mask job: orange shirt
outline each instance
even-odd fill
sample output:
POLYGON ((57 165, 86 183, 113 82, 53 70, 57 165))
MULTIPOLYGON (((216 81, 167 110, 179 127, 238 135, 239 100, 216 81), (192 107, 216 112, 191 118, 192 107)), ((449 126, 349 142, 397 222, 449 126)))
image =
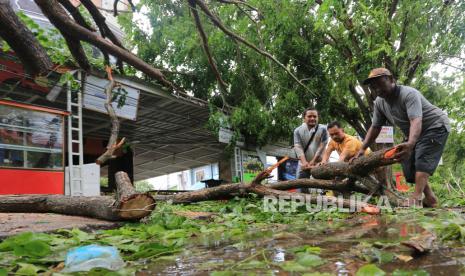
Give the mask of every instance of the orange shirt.
MULTIPOLYGON (((331 152, 335 150, 336 150, 340 156, 343 151, 347 152, 346 160, 344 161, 347 161, 355 155, 362 147, 362 143, 360 140, 353 136, 346 134, 344 140, 340 143, 338 143, 333 140, 329 142, 327 150, 331 152)), ((368 149, 365 151, 365 155, 366 155, 370 152, 368 149)))

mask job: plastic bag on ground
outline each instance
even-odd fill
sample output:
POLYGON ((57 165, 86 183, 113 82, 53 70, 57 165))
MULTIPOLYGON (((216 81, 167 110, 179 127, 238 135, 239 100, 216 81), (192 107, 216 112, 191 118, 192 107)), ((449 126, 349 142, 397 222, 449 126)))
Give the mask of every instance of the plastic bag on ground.
POLYGON ((61 271, 67 273, 71 272, 84 271, 88 271, 94 268, 103 268, 114 271, 120 269, 124 267, 124 262, 119 254, 118 249, 112 246, 90 245, 79 247, 70 250, 67 253, 65 261, 65 268, 61 271))

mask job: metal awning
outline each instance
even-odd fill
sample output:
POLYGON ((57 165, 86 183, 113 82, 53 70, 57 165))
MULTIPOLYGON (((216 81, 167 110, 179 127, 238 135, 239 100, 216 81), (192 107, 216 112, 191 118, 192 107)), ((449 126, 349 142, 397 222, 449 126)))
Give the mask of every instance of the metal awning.
MULTIPOLYGON (((140 180, 214 163, 220 161, 224 148, 224 144, 219 143, 214 135, 205 128, 209 115, 209 110, 206 102, 196 98, 185 95, 174 95, 157 86, 151 85, 134 78, 115 76, 117 82, 139 90, 140 96, 136 121, 121 119, 120 137, 125 137, 134 144, 135 157, 134 162, 134 176, 136 180, 140 180)), ((66 109, 66 94, 62 91, 53 103, 46 99, 47 93, 27 88, 23 84, 17 85, 12 90, 12 85, 17 84, 17 80, 14 81, 7 81, 8 85, 0 84, 0 97, 7 97, 13 100, 33 104, 62 109, 66 109)), ((108 115, 88 109, 83 109, 83 133, 84 137, 108 139, 110 134, 110 121, 108 115)))

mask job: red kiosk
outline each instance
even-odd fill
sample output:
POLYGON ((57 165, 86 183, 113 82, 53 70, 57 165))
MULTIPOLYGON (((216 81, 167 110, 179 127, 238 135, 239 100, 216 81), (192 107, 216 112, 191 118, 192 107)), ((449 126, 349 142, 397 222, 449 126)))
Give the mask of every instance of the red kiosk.
POLYGON ((20 103, 7 100, 0 100, 0 194, 64 194, 64 117, 69 114, 64 111, 20 103))

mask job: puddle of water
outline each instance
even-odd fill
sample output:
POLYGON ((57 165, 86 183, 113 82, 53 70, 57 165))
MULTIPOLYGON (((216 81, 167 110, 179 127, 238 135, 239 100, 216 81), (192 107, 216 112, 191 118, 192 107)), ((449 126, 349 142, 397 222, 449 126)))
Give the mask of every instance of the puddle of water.
MULTIPOLYGON (((416 218, 407 215, 399 219, 380 216, 363 216, 339 222, 314 222, 307 228, 287 226, 259 230, 255 229, 252 233, 237 239, 221 235, 208 235, 208 237, 200 237, 190 245, 173 261, 156 262, 150 265, 146 273, 153 275, 203 275, 216 271, 231 270, 253 272, 259 274, 288 274, 279 265, 286 261, 292 260, 296 257, 289 249, 304 245, 308 245, 322 248, 320 256, 326 263, 310 271, 327 272, 339 276, 354 275, 358 268, 367 263, 360 257, 368 251, 378 252, 382 251, 404 256, 410 256, 410 249, 400 245, 401 241, 426 233, 416 218), (238 270, 239 265, 254 260, 265 264, 261 267, 253 268, 249 270, 238 270)), ((389 273, 397 269, 408 270, 424 269, 432 275, 459 275, 464 272, 465 256, 465 247, 458 245, 454 247, 441 247, 434 249, 429 253, 406 262, 396 258, 384 264, 376 263, 380 268, 389 273)))

